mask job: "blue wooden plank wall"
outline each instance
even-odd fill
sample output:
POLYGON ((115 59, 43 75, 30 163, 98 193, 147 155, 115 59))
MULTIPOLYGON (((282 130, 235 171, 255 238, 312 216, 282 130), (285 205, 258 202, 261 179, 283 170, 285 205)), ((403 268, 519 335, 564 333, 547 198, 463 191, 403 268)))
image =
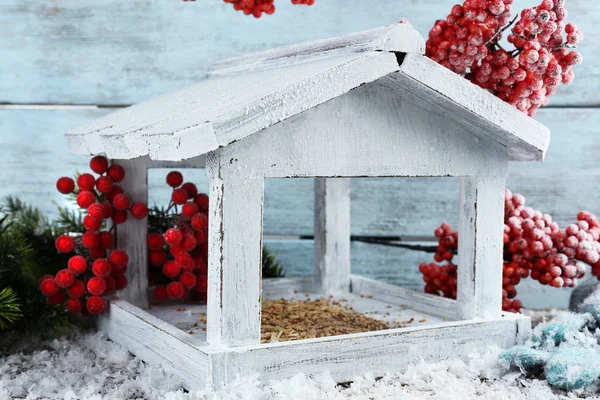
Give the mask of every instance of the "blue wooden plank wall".
MULTIPOLYGON (((54 191, 55 178, 85 168, 86 158, 69 155, 62 134, 72 127, 112 111, 114 107, 128 105, 202 79, 208 66, 216 60, 281 45, 334 36, 409 19, 424 36, 436 18, 443 18, 455 1, 447 0, 318 0, 313 7, 292 6, 288 0, 277 0, 277 13, 259 20, 242 15, 220 0, 181 1, 177 0, 39 0, 32 2, 0 0, 0 120, 0 197, 13 193, 52 214, 55 202, 63 205, 65 200, 54 191)), ((599 49, 600 4, 595 0, 569 0, 567 4, 571 20, 577 23, 586 36, 580 48, 585 63, 577 67, 575 83, 555 95, 549 108, 539 111, 537 118, 553 131, 552 142, 546 163, 513 165, 508 186, 525 195, 531 205, 553 215, 561 223, 572 221, 577 211, 584 208, 600 214, 597 189, 600 185, 598 137, 600 133, 600 76, 599 49)), ((455 222, 457 210, 457 182, 450 178, 434 179, 361 179, 352 181, 352 233, 356 235, 402 236, 410 240, 426 239, 441 221, 455 222)), ((265 191, 265 234, 272 238, 267 241, 285 263, 290 276, 309 275, 312 270, 312 241, 294 238, 312 234, 313 181, 308 179, 267 181, 265 191)), ((416 265, 430 258, 427 254, 355 242, 353 249, 353 271, 412 288, 422 287, 416 265)), ((565 306, 569 291, 543 288, 536 283, 521 291, 523 300, 530 307, 565 306)), ((156 171, 150 175, 151 199, 159 200, 167 195, 162 181, 162 172, 156 171)), ((196 171, 191 176, 201 187, 207 184, 201 173, 196 171)), ((514 0, 517 8, 534 5, 540 1, 514 0)))

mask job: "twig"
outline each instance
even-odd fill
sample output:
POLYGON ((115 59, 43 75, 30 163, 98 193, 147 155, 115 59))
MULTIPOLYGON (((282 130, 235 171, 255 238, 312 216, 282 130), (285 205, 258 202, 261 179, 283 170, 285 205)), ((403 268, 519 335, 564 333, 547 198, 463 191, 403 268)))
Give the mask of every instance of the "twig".
POLYGON ((506 30, 517 20, 518 16, 518 14, 517 16, 505 26, 501 29, 500 29, 489 39, 484 43, 482 44, 485 45, 486 45, 493 41, 493 40, 506 30))

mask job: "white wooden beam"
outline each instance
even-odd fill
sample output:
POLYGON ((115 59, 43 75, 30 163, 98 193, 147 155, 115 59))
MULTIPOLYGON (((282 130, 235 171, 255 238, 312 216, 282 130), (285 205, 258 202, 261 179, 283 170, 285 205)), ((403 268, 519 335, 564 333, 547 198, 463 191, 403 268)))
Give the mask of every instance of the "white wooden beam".
POLYGON ((409 308, 433 315, 446 318, 450 320, 455 320, 457 315, 457 304, 455 300, 428 294, 377 281, 357 275, 351 275, 351 292, 357 295, 371 296, 375 299, 393 305, 404 305, 409 308))
POLYGON ((255 344, 260 342, 262 231, 264 179, 241 179, 231 176, 221 177, 216 154, 210 153, 207 159, 207 172, 210 183, 209 245, 207 339, 211 345, 232 345, 255 344))
POLYGON ((497 318, 501 315, 502 289, 503 233, 505 177, 488 177, 460 177, 459 204, 459 233, 457 298, 459 319, 497 318))
POLYGON ((228 59, 217 62, 209 69, 208 76, 217 76, 246 73, 258 70, 264 70, 310 61, 321 58, 370 51, 383 51, 424 54, 425 45, 424 40, 411 24, 395 24, 360 32, 352 33, 345 36, 286 46, 268 50, 263 52, 228 59))
MULTIPOLYGON (((147 230, 148 224, 147 217, 139 220, 130 216, 125 223, 116 226, 116 242, 117 248, 125 250, 129 257, 128 268, 126 274, 128 284, 126 288, 118 293, 119 297, 141 308, 148 308, 147 290, 148 284, 147 270, 148 266, 146 242, 147 242, 147 230)), ((147 165, 147 158, 139 158, 130 160, 113 160, 118 164, 122 166, 126 172, 124 180, 119 184, 133 201, 148 202, 147 165)))
POLYGON ((350 179, 340 178, 316 178, 314 191, 315 201, 314 247, 315 253, 315 281, 318 291, 325 293, 348 292, 350 288, 350 179))

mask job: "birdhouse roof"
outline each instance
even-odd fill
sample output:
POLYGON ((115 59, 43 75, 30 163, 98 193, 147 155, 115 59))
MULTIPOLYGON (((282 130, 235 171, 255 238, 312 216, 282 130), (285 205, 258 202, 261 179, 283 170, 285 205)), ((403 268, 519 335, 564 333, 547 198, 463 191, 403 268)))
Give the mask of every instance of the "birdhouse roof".
POLYGON ((382 78, 392 81, 394 90, 411 92, 422 104, 423 109, 440 114, 463 125, 466 134, 489 137, 506 147, 510 159, 516 161, 538 161, 543 159, 549 143, 550 132, 546 127, 489 93, 424 56, 424 41, 410 24, 397 24, 336 38, 277 48, 257 54, 222 61, 212 67, 206 79, 183 89, 122 109, 72 130, 66 134, 70 150, 76 154, 105 154, 110 158, 129 159, 148 155, 151 159, 176 161, 201 155, 239 140, 346 93, 355 88, 382 78))

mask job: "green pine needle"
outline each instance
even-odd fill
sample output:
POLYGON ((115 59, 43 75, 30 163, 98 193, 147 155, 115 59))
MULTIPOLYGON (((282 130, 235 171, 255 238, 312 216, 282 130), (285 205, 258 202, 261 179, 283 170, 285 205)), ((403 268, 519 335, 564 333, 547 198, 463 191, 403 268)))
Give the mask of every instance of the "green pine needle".
POLYGON ((11 288, 8 287, 0 291, 0 330, 5 330, 7 329, 22 317, 21 309, 21 305, 18 297, 11 288))
POLYGON ((262 269, 262 274, 263 278, 269 278, 284 277, 283 266, 281 262, 277 260, 275 255, 265 246, 263 246, 262 269))

